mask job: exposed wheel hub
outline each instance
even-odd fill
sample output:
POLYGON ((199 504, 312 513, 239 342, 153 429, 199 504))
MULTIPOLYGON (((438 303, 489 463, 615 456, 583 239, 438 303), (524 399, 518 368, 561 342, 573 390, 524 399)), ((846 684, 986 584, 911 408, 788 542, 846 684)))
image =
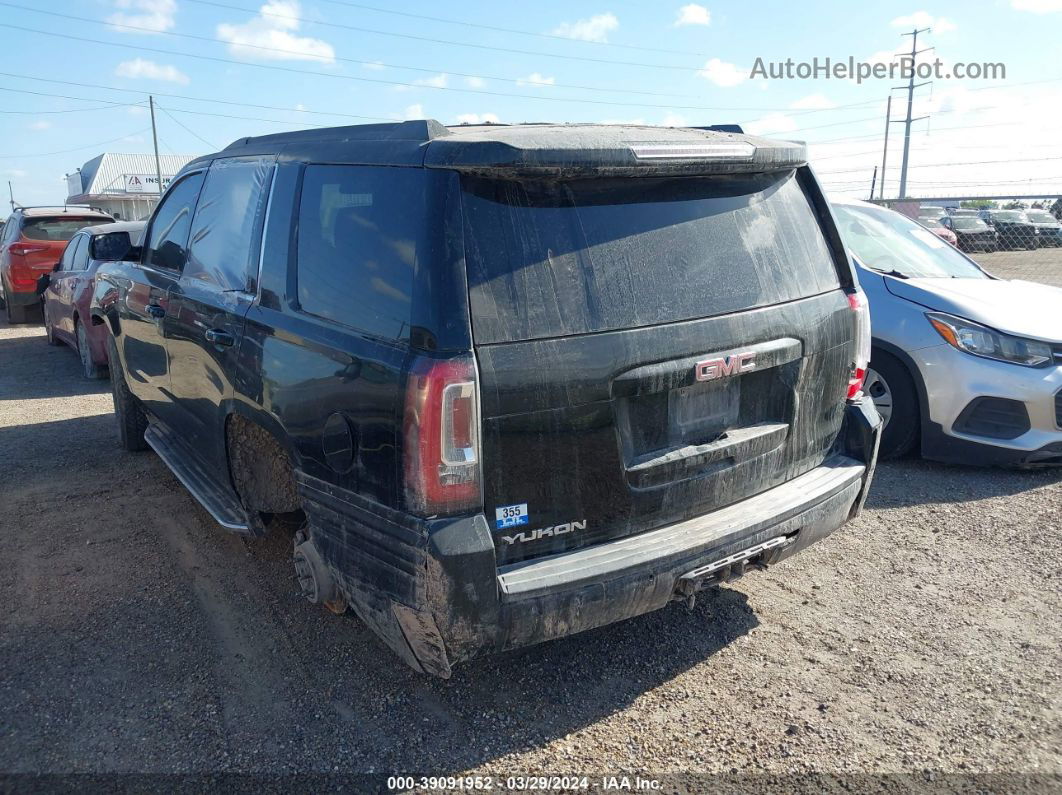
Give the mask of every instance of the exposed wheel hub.
POLYGON ((887 426, 892 416, 894 403, 892 391, 885 379, 874 368, 868 368, 864 388, 870 397, 883 421, 882 428, 887 426))
POLYGON ((313 541, 308 535, 305 529, 300 529, 294 539, 294 563, 302 595, 314 604, 322 604, 335 614, 343 614, 347 608, 347 602, 340 592, 328 568, 324 563, 313 541))

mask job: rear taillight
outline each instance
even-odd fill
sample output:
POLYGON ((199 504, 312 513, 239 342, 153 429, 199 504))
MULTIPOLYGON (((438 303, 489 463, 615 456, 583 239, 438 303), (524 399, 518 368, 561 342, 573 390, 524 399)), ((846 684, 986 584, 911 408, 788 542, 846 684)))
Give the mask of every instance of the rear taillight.
POLYGON ((9 247, 9 251, 13 254, 20 256, 48 251, 49 247, 45 245, 23 242, 16 242, 9 247))
POLYGON ((851 401, 860 398, 871 354, 871 328, 869 304, 865 295, 858 287, 851 292, 847 293, 848 302, 854 317, 855 334, 853 347, 854 355, 847 386, 847 399, 851 401))
POLYGON ((407 385, 404 424, 404 464, 406 501, 411 510, 423 516, 430 516, 478 511, 482 506, 480 443, 480 420, 478 387, 474 358, 470 355, 446 360, 420 358, 412 366, 407 385))

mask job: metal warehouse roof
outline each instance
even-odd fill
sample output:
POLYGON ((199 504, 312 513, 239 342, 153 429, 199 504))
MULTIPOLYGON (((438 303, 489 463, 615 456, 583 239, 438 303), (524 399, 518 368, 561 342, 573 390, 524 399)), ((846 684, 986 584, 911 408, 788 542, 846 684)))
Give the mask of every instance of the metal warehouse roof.
MULTIPOLYGON (((85 163, 80 170, 81 185, 79 193, 74 191, 75 186, 71 184, 71 195, 96 195, 114 192, 124 192, 123 176, 129 174, 143 174, 154 175, 157 170, 154 155, 142 154, 104 153, 85 163)), ((186 164, 198 155, 160 154, 159 165, 164 176, 174 176, 186 164)), ((77 173, 69 176, 76 179, 77 173)))

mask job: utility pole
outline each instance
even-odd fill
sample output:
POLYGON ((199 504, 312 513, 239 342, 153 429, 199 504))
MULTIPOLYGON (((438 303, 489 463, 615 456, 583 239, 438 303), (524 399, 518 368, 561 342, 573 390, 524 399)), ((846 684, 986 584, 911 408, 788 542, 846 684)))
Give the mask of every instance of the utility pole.
POLYGON ((875 165, 873 174, 872 179, 869 196, 869 200, 873 201, 874 196, 875 188, 878 172, 878 167, 875 165))
POLYGON ((891 90, 887 102, 886 121, 882 163, 881 172, 881 178, 879 199, 884 199, 884 187, 886 170, 888 143, 889 133, 891 121, 891 90))
POLYGON ((10 203, 12 210, 12 212, 15 208, 15 202, 13 198, 13 191, 12 184, 10 180, 8 180, 9 193, 10 203))
POLYGON ((153 96, 149 94, 149 102, 151 121, 155 161, 158 190, 160 197, 163 190, 163 185, 161 177, 161 172, 154 108, 153 96))
POLYGON ((912 35, 912 48, 911 52, 910 77, 906 88, 908 93, 906 117, 904 121, 905 131, 899 190, 899 198, 906 198, 907 173, 908 169, 911 127, 912 121, 919 120, 912 118, 913 95, 915 88, 928 83, 915 84, 915 69, 917 62, 916 57, 921 51, 917 50, 917 35, 931 30, 931 28, 924 29, 915 29, 911 32, 901 35, 912 35))

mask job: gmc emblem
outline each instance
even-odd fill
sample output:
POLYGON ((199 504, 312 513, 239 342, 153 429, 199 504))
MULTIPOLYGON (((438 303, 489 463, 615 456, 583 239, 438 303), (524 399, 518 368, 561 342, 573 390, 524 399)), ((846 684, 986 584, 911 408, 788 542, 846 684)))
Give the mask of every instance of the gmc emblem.
POLYGON ((695 364, 696 381, 706 381, 729 376, 755 369, 755 352, 745 352, 722 357, 707 359, 695 364))

